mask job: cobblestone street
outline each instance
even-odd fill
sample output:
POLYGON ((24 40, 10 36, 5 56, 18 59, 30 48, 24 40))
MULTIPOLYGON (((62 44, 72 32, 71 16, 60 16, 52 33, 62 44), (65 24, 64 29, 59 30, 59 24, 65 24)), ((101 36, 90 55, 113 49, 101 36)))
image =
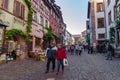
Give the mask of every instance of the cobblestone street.
POLYGON ((50 72, 47 74, 45 74, 46 62, 38 61, 37 61, 33 59, 29 59, 21 61, 11 62, 7 64, 1 64, 0 69, 0 80, 120 80, 120 59, 118 58, 114 58, 112 59, 114 60, 110 61, 105 60, 105 56, 102 54, 88 54, 85 52, 84 52, 80 55, 82 56, 72 55, 68 55, 69 66, 65 67, 65 72, 63 76, 61 72, 58 76, 55 75, 55 71, 54 73, 50 72))

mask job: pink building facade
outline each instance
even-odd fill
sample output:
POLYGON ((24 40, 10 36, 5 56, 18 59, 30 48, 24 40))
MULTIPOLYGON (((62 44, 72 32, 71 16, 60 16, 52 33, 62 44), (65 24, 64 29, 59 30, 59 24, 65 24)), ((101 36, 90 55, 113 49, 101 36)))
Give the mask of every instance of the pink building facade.
POLYGON ((49 25, 49 8, 46 2, 42 0, 31 0, 33 8, 33 20, 32 24, 31 37, 31 42, 30 47, 32 48, 28 48, 33 51, 33 52, 41 50, 43 46, 42 45, 43 40, 44 30, 43 32, 44 27, 48 27, 49 25))
POLYGON ((61 38, 62 34, 61 36, 62 31, 63 27, 62 29, 64 23, 62 17, 61 10, 60 12, 60 7, 56 5, 54 0, 31 0, 32 5, 33 9, 33 16, 32 29, 30 34, 31 36, 31 40, 29 46, 29 51, 34 51, 32 52, 38 51, 43 48, 43 35, 48 31, 44 29, 46 28, 44 27, 50 27, 51 25, 53 33, 53 34, 60 38, 60 41, 64 40, 61 38))
POLYGON ((52 4, 53 4, 50 9, 50 19, 49 17, 50 24, 52 28, 53 34, 55 34, 58 38, 59 36, 59 43, 62 43, 63 39, 63 35, 62 35, 64 24, 62 16, 62 11, 61 13, 60 7, 55 4, 54 1, 49 3, 52 4))
POLYGON ((56 36, 59 36, 59 26, 60 28, 59 18, 57 13, 55 9, 54 10, 54 6, 52 6, 50 10, 51 11, 49 20, 50 22, 50 24, 52 28, 54 34, 56 34, 56 36))

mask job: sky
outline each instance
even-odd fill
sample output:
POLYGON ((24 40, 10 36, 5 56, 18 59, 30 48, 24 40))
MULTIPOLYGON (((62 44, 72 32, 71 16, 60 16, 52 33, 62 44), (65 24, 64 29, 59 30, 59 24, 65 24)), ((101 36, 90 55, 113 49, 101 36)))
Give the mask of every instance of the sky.
POLYGON ((88 0, 55 0, 57 5, 58 5, 62 8, 61 9, 63 15, 64 23, 66 23, 67 27, 67 30, 72 34, 82 34, 80 33, 86 29, 87 12, 88 2, 88 0))

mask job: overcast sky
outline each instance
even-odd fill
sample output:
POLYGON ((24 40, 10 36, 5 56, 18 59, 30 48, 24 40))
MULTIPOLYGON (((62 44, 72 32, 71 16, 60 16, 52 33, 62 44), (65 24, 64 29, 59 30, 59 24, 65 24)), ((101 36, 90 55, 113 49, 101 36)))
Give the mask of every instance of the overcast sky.
POLYGON ((56 0, 56 4, 58 4, 61 8, 63 15, 64 22, 65 22, 67 26, 67 30, 72 34, 82 34, 80 33, 86 29, 87 12, 87 10, 88 0, 56 0))

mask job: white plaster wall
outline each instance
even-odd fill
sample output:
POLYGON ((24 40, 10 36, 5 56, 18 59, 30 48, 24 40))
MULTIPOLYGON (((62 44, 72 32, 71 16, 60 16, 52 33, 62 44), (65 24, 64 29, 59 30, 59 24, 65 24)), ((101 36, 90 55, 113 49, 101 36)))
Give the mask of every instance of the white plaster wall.
POLYGON ((106 27, 107 35, 107 39, 109 39, 109 28, 115 25, 114 24, 114 23, 111 23, 109 26, 108 19, 108 14, 111 10, 111 16, 112 22, 114 22, 114 10, 115 0, 111 0, 111 2, 108 7, 107 0, 104 0, 105 4, 105 11, 106 23, 106 27))
POLYGON ((98 34, 102 34, 105 33, 105 28, 101 28, 96 30, 97 36, 96 34, 97 41, 98 39, 98 34))
POLYGON ((97 3, 103 2, 103 0, 93 0, 96 2, 94 3, 95 9, 95 22, 96 30, 95 28, 96 32, 96 40, 98 40, 98 34, 103 34, 104 33, 105 35, 105 28, 98 28, 98 24, 97 21, 98 23, 97 19, 100 18, 104 18, 105 20, 104 15, 104 11, 102 12, 97 12, 97 3))

